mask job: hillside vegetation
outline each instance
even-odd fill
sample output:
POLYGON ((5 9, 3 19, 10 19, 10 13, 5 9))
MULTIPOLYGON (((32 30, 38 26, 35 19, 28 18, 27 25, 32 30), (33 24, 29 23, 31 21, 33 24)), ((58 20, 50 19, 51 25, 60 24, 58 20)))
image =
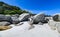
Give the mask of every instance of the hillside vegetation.
POLYGON ((20 8, 19 7, 10 5, 3 2, 0 2, 0 14, 11 14, 9 15, 14 14, 19 14, 26 13, 30 13, 28 11, 24 10, 23 10, 20 8))

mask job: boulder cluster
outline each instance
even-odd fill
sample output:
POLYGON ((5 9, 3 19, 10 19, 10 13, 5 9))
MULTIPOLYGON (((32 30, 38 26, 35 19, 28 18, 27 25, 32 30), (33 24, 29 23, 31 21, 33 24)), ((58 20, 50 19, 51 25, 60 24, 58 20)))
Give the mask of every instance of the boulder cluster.
POLYGON ((3 26, 1 25, 5 26, 7 24, 8 25, 13 24, 17 24, 21 22, 28 21, 29 21, 33 24, 43 23, 47 23, 48 21, 49 20, 45 19, 45 14, 38 14, 34 16, 32 16, 28 13, 24 13, 20 15, 17 14, 13 15, 6 15, 0 14, 0 26, 3 26), (6 24, 5 25, 5 23, 6 23, 6 24))
POLYGON ((60 14, 56 14, 52 16, 52 20, 49 20, 48 22, 49 27, 50 26, 52 30, 57 30, 60 34, 60 14))
MULTIPOLYGON (((34 15, 35 16, 28 14, 30 13, 24 13, 20 15, 17 14, 13 15, 6 15, 0 14, 0 26, 7 26, 5 27, 9 26, 13 25, 18 26, 24 24, 22 23, 27 21, 29 24, 30 25, 33 27, 33 23, 34 24, 38 25, 36 24, 41 25, 42 25, 46 23, 48 23, 48 25, 52 28, 50 29, 56 30, 57 29, 60 34, 60 14, 56 14, 52 16, 48 16, 42 13, 34 15)), ((12 28, 13 27, 11 27, 11 28, 12 28)), ((1 29, 1 28, 0 27, 0 29, 1 29)), ((10 27, 9 27, 9 28, 10 28, 10 27)))

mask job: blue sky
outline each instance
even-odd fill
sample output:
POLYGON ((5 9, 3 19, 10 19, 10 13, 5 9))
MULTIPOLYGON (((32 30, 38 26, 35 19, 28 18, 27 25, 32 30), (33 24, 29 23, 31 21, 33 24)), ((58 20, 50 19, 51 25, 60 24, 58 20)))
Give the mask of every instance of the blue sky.
POLYGON ((1 1, 2 1, 11 5, 17 6, 21 8, 32 12, 33 13, 38 14, 36 13, 41 13, 42 12, 46 14, 51 14, 60 13, 60 0, 0 0, 1 1))

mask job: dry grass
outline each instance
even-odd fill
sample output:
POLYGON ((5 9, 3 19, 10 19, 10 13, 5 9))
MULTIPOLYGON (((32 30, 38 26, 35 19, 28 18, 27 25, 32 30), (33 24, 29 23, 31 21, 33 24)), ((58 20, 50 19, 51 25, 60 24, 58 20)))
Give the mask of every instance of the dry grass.
POLYGON ((6 30, 12 28, 11 26, 0 26, 0 31, 6 30))

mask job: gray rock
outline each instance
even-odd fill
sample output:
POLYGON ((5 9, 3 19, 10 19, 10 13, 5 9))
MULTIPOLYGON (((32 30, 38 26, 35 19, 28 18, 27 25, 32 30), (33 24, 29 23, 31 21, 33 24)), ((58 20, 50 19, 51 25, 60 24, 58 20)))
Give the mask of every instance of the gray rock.
POLYGON ((2 19, 5 19, 2 21, 6 21, 12 23, 12 20, 10 16, 6 16, 2 19))
POLYGON ((53 16, 53 20, 56 21, 60 21, 60 14, 56 14, 53 16))
POLYGON ((28 19, 30 16, 30 14, 28 13, 24 13, 19 16, 19 21, 22 21, 20 22, 24 21, 28 21, 28 19))
POLYGON ((12 20, 10 16, 0 15, 0 21, 6 21, 12 23, 12 20))
POLYGON ((0 14, 0 21, 4 19, 5 17, 5 15, 0 14))
POLYGON ((53 18, 54 21, 59 21, 58 16, 60 15, 54 15, 53 18))
POLYGON ((19 21, 18 17, 14 15, 15 16, 10 17, 12 18, 12 23, 15 24, 19 23, 19 21))
POLYGON ((41 23, 45 22, 45 14, 38 14, 33 17, 33 22, 36 24, 40 23, 38 22, 43 22, 41 23))
POLYGON ((5 22, 0 22, 0 26, 6 26, 11 25, 9 24, 11 23, 7 22, 3 21, 5 22))

